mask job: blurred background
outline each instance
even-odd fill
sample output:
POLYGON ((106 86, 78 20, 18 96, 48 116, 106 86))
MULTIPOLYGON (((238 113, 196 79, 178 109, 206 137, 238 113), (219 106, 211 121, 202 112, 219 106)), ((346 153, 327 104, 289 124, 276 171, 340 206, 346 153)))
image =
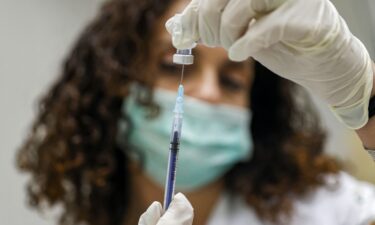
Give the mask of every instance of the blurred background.
MULTIPOLYGON (((0 223, 10 225, 37 225, 54 224, 53 214, 40 215, 28 208, 25 196, 25 184, 27 176, 19 173, 15 167, 15 152, 25 137, 31 122, 34 116, 37 102, 48 86, 57 76, 64 57, 87 22, 94 17, 97 10, 103 0, 30 0, 26 1, 16 0, 0 0, 0 141, 0 223)), ((329 132, 329 138, 326 148, 328 153, 344 161, 348 171, 355 176, 360 179, 375 183, 375 165, 364 150, 355 134, 339 124, 327 108, 319 100, 315 100, 322 115, 323 120, 329 132)), ((347 21, 352 31, 364 42, 375 60, 375 1, 371 0, 352 1, 348 0, 337 0, 332 1, 347 21)))

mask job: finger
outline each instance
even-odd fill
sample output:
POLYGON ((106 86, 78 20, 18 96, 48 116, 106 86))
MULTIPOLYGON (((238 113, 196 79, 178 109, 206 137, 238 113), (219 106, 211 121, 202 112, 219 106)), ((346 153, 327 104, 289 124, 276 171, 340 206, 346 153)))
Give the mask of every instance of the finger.
POLYGON ((257 21, 254 25, 250 26, 246 33, 240 38, 229 48, 228 53, 230 59, 234 61, 245 61, 248 57, 253 55, 259 51, 267 48, 274 43, 275 43, 282 38, 279 37, 283 34, 278 30, 273 27, 263 26, 262 21, 257 21))
POLYGON ((187 199, 182 193, 177 193, 174 197, 168 209, 160 219, 157 225, 177 225, 175 224, 184 225, 191 225, 193 221, 194 214, 192 205, 190 203, 187 199))
POLYGON ((222 13, 230 0, 216 0, 212 1, 206 0, 202 0, 199 9, 199 31, 200 41, 207 46, 212 47, 220 46, 220 28, 222 13))
POLYGON ((160 203, 158 202, 153 202, 146 211, 141 216, 139 220, 138 225, 156 225, 162 214, 162 207, 160 203))
MULTIPOLYGON (((327 6, 326 2, 323 0, 318 1, 286 0, 284 3, 270 13, 259 18, 253 23, 251 25, 243 36, 236 41, 228 50, 230 58, 235 61, 242 61, 260 51, 268 48, 276 43, 281 42, 287 46, 290 46, 286 43, 292 43, 294 50, 290 49, 290 51, 295 51, 299 45, 306 45, 302 48, 306 48, 318 41, 323 38, 330 26, 324 19, 329 17, 324 14, 327 6)), ((329 13, 333 10, 328 10, 329 13)))
POLYGON ((295 8, 291 8, 295 5, 291 0, 281 6, 276 10, 269 14, 258 19, 253 23, 249 27, 244 35, 238 39, 236 41, 228 50, 229 58, 234 61, 243 61, 257 52, 266 49, 275 44, 283 40, 300 37, 304 29, 291 29, 290 21, 295 21, 295 8))
POLYGON ((222 14, 220 30, 220 34, 221 46, 227 49, 244 33, 249 25, 250 21, 255 17, 255 13, 251 6, 251 1, 237 0, 231 0, 227 5, 223 13, 222 14))
POLYGON ((171 34, 172 38, 172 44, 178 49, 186 49, 190 48, 195 45, 195 43, 199 40, 198 21, 198 9, 200 4, 200 0, 192 0, 184 10, 181 14, 178 14, 168 20, 165 25, 167 31, 171 34))
POLYGON ((251 6, 253 10, 259 13, 266 13, 272 11, 280 6, 285 2, 288 0, 252 0, 251 2, 251 6))

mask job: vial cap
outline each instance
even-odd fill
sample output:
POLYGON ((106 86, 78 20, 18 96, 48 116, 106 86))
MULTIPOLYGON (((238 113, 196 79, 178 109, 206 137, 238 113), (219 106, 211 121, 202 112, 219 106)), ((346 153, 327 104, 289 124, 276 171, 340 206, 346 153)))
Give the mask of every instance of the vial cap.
POLYGON ((173 57, 173 63, 183 65, 192 65, 194 61, 194 56, 192 55, 186 55, 178 54, 174 54, 173 57))

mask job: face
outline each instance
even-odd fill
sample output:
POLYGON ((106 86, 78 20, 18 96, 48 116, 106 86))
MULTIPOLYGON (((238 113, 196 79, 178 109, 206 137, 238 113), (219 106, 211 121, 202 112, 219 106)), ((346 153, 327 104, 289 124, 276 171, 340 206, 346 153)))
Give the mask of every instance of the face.
MULTIPOLYGON (((185 95, 194 97, 212 104, 226 104, 243 107, 247 107, 249 103, 249 96, 253 75, 253 62, 249 61, 240 63, 236 62, 232 62, 228 59, 227 52, 221 48, 210 48, 199 45, 192 51, 195 58, 194 65, 185 66, 183 83, 185 90, 185 95)), ((181 76, 181 72, 182 66, 174 64, 172 60, 173 56, 176 50, 171 43, 171 38, 164 26, 166 20, 184 8, 186 1, 177 1, 171 8, 167 14, 161 20, 156 29, 156 34, 153 42, 154 49, 152 62, 156 77, 155 86, 159 88, 167 89, 173 91, 177 91, 178 86, 181 76)))
MULTIPOLYGON (((193 51, 195 61, 193 65, 185 67, 183 83, 186 95, 193 97, 211 104, 227 104, 239 107, 248 107, 250 89, 253 78, 253 62, 249 61, 242 63, 235 63, 230 61, 225 50, 220 48, 209 48, 198 45, 193 51)), ((167 19, 171 17, 177 12, 181 12, 188 2, 184 0, 180 0, 175 3, 159 22, 155 28, 154 36, 151 44, 152 50, 145 72, 155 77, 154 83, 155 87, 170 90, 176 92, 180 81, 181 73, 181 66, 173 63, 172 58, 176 50, 171 43, 171 38, 166 30, 164 25, 167 19)), ((139 189, 141 186, 143 195, 139 197, 144 199, 145 207, 155 200, 155 196, 163 197, 163 189, 154 183, 146 176, 142 173, 135 172, 135 188, 139 189)), ((210 210, 213 203, 209 201, 205 201, 209 195, 220 196, 223 186, 223 180, 220 179, 194 192, 189 193, 189 198, 193 205, 201 204, 202 200, 209 204, 204 208, 210 210)))

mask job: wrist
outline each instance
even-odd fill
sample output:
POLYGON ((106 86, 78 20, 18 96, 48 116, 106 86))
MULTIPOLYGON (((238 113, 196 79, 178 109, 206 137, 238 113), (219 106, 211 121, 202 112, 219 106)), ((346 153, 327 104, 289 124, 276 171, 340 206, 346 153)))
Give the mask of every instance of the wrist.
POLYGON ((371 98, 375 93, 374 76, 375 66, 371 59, 369 55, 366 58, 365 66, 362 71, 359 72, 361 79, 357 83, 353 84, 353 88, 350 92, 350 95, 346 98, 345 102, 348 102, 348 98, 351 102, 349 105, 343 106, 333 106, 332 109, 337 118, 349 128, 354 130, 358 130, 366 126, 369 120, 369 103, 371 98))
MULTIPOLYGON (((366 125, 360 129, 356 131, 363 144, 363 146, 367 149, 371 149, 375 150, 375 143, 373 138, 375 134, 375 129, 374 131, 375 123, 375 116, 372 116, 368 121, 366 125)), ((373 83, 371 95, 369 102, 375 95, 375 63, 372 63, 373 73, 373 80, 372 85, 373 83)), ((375 160, 375 151, 371 151, 369 152, 374 160, 375 160)))

